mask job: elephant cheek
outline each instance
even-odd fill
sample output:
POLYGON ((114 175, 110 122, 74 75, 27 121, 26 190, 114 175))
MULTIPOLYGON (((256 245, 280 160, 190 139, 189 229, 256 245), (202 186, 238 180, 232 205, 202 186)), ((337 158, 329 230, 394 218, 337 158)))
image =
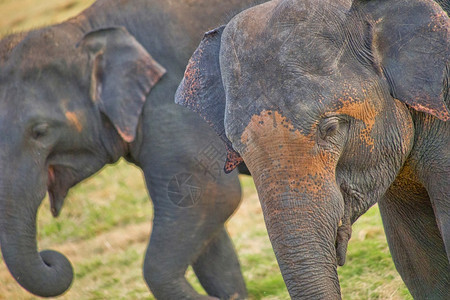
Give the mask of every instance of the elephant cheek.
POLYGON ((79 133, 81 133, 83 129, 83 126, 78 115, 77 114, 73 112, 67 111, 65 114, 66 118, 71 126, 79 133))

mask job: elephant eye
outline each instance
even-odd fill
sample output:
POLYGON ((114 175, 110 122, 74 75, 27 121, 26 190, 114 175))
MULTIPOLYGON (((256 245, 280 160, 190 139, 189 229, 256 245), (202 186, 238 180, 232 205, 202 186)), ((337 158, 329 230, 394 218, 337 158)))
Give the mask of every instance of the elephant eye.
POLYGON ((47 135, 49 129, 49 125, 46 123, 36 124, 32 129, 32 133, 31 134, 34 139, 39 139, 47 135))
POLYGON ((324 119, 319 125, 319 131, 321 139, 325 140, 327 137, 331 137, 332 136, 338 131, 339 125, 341 121, 339 118, 335 117, 331 117, 324 119))

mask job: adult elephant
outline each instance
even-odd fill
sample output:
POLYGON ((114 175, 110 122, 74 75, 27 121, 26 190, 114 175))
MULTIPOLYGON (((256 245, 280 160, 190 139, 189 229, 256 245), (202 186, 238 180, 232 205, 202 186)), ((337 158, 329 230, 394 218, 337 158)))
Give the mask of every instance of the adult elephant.
POLYGON ((58 216, 69 188, 96 172, 106 164, 116 162, 121 156, 142 168, 154 206, 153 229, 144 264, 144 276, 153 294, 160 299, 197 299, 210 297, 198 295, 183 276, 190 264, 208 294, 220 298, 245 298, 246 291, 238 260, 224 224, 240 203, 240 186, 236 175, 225 176, 216 161, 224 159, 226 153, 216 135, 196 114, 174 104, 173 97, 186 65, 204 31, 213 28, 231 12, 241 11, 256 2, 239 0, 145 1, 99 0, 79 15, 61 24, 7 37, 3 40, 0 52, 0 218, 0 243, 4 260, 13 276, 25 289, 39 296, 57 296, 68 289, 73 277, 71 264, 63 255, 53 251, 37 252, 36 235, 36 211, 48 190, 53 215, 58 216))
MULTIPOLYGON (((176 96, 176 101, 195 110, 213 126, 228 146, 230 159, 225 167, 229 171, 243 159, 254 177, 270 238, 291 297, 297 299, 337 299, 341 297, 336 267, 344 264, 347 244, 351 234, 351 224, 378 200, 391 252, 396 266, 412 295, 418 299, 444 299, 450 295, 450 170, 449 17, 436 2, 423 0, 321 1, 274 0, 247 10, 233 18, 227 25, 207 34, 192 58, 176 96)), ((448 1, 440 1, 441 6, 448 8, 448 1)))

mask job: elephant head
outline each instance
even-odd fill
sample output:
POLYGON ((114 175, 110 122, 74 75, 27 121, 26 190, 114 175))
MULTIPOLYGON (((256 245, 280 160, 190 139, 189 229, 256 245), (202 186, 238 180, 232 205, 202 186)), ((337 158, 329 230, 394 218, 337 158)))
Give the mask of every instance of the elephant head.
POLYGON ((336 267, 344 264, 347 244, 351 234, 351 224, 383 195, 399 173, 414 144, 413 112, 421 112, 444 122, 450 119, 448 86, 450 69, 449 60, 449 18, 439 5, 431 1, 382 0, 364 1, 311 1, 275 0, 250 9, 236 16, 225 26, 207 33, 191 60, 176 96, 176 102, 197 111, 218 132, 230 151, 224 170, 231 171, 243 159, 254 178, 270 238, 291 298, 340 299, 340 290, 336 267))
POLYGON ((69 188, 97 171, 107 163, 112 163, 127 152, 129 143, 134 141, 142 107, 151 88, 160 78, 165 71, 125 29, 120 27, 99 29, 85 34, 67 23, 23 34, 20 41, 13 38, 14 44, 2 54, 2 63, 0 69, 0 243, 4 260, 14 278, 27 290, 37 295, 47 297, 59 295, 69 288, 73 277, 71 263, 61 254, 54 251, 37 252, 36 233, 36 214, 39 206, 48 191, 53 215, 58 216, 69 188))

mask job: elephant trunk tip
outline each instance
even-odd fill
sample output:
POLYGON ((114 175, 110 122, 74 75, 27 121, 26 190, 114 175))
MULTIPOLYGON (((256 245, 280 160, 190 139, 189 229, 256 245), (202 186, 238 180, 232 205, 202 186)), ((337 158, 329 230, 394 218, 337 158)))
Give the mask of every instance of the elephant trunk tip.
POLYGON ((71 286, 73 279, 73 268, 69 260, 61 253, 51 250, 45 250, 39 253, 43 263, 43 265, 36 270, 31 270, 35 273, 30 276, 25 276, 15 273, 12 269, 11 272, 20 285, 31 293, 41 297, 56 297, 66 292, 71 286), (40 272, 43 266, 45 272, 40 272))

